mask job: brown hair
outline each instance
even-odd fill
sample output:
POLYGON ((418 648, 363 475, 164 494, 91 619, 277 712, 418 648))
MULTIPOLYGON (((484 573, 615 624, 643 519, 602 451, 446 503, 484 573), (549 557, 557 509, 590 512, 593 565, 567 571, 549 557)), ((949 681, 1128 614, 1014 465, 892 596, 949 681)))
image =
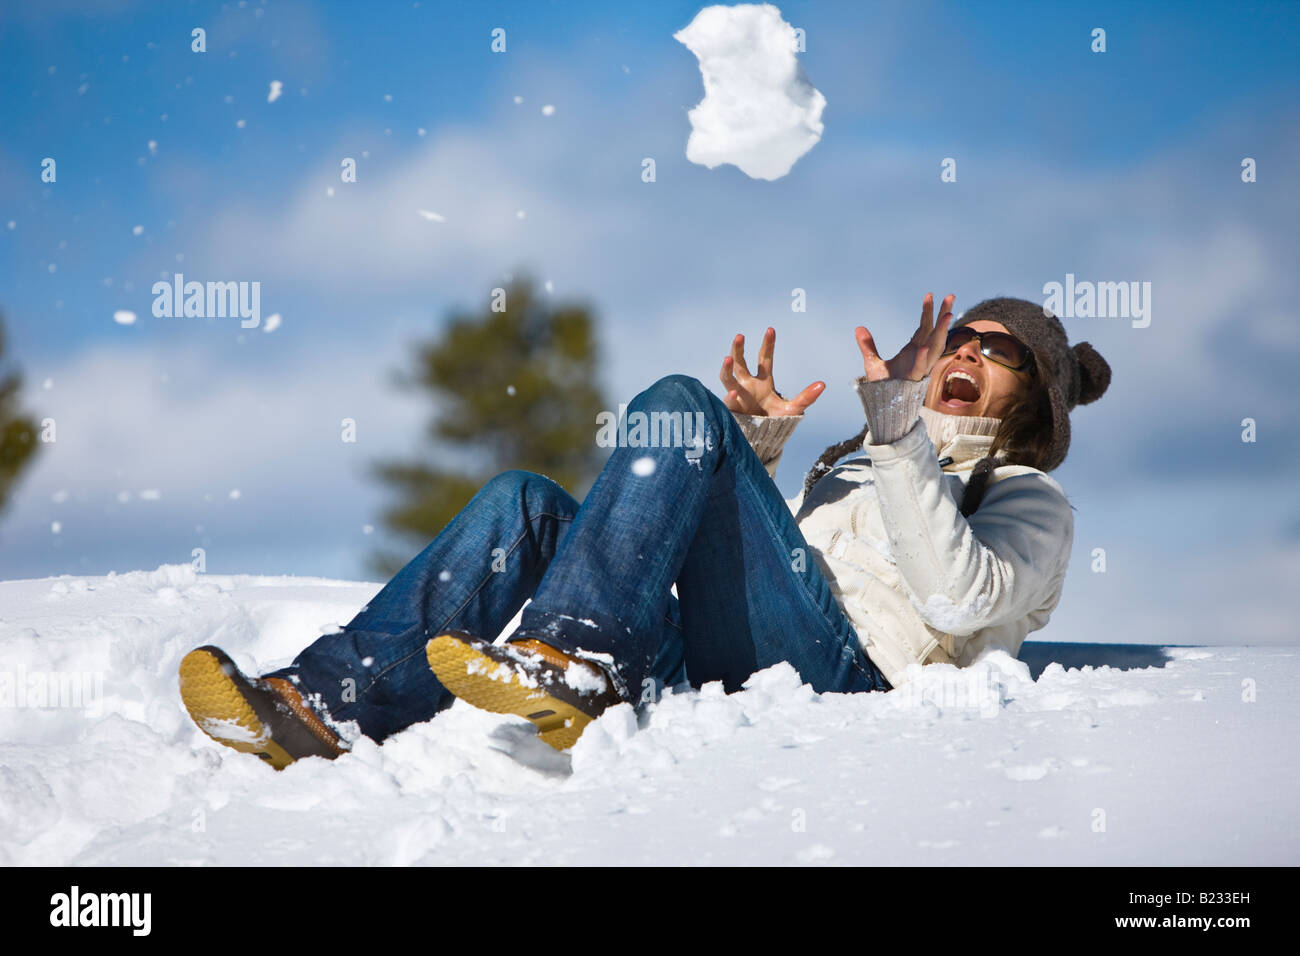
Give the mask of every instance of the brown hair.
POLYGON ((1036 370, 1027 381, 1023 381, 1016 403, 1002 419, 987 456, 998 457, 1005 463, 1021 464, 1045 471, 1053 439, 1053 421, 1050 396, 1042 375, 1036 370))

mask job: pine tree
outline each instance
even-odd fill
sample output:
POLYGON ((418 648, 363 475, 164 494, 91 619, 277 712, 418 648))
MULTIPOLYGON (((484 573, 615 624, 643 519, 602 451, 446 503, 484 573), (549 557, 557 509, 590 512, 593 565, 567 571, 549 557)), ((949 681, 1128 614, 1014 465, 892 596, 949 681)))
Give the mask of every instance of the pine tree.
MULTIPOLYGON (((537 294, 530 279, 520 279, 506 286, 503 298, 481 312, 452 315, 440 336, 418 347, 415 371, 405 384, 427 390, 436 410, 428 428, 437 461, 387 462, 375 466, 378 478, 398 491, 398 500, 382 515, 386 526, 422 548, 453 518, 488 479, 503 470, 518 468, 546 474, 580 499, 600 469, 604 456, 595 443, 597 413, 608 406, 597 384, 598 353, 594 317, 586 307, 575 304, 552 305, 548 296, 537 294)), ((381 553, 371 560, 376 572, 391 577, 406 559, 381 553)))
MULTIPOLYGON (((18 372, 0 373, 0 510, 4 509, 20 474, 31 462, 38 446, 36 425, 31 419, 21 415, 18 409, 18 393, 21 387, 21 379, 18 372)), ((6 346, 3 316, 0 314, 0 361, 4 358, 6 346)))

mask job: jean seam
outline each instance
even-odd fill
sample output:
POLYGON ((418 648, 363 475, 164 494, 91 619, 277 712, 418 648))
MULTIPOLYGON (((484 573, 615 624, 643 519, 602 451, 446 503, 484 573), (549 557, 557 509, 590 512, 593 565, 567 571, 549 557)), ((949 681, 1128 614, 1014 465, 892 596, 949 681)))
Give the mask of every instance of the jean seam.
MULTIPOLYGON (((445 628, 450 621, 456 618, 492 578, 496 572, 489 571, 478 585, 465 599, 443 622, 438 629, 445 628)), ((558 521, 573 521, 572 516, 566 517, 546 512, 541 512, 529 518, 527 525, 531 526, 533 518, 554 518, 558 521)), ((508 558, 520 545, 532 527, 528 527, 521 533, 506 553, 508 558)))
MULTIPOLYGON (((357 699, 347 703, 338 710, 340 714, 361 702, 361 697, 366 694, 390 672, 423 651, 422 647, 390 664, 380 672, 374 675, 369 683, 362 689, 358 691, 357 699)), ((489 571, 479 584, 451 614, 435 629, 425 628, 426 636, 431 629, 441 631, 449 622, 457 617, 482 590, 496 572, 489 571)), ((530 517, 526 527, 516 539, 506 554, 511 556, 527 536, 534 519, 553 518, 559 521, 573 521, 572 516, 559 515, 548 512, 541 512, 530 517)))

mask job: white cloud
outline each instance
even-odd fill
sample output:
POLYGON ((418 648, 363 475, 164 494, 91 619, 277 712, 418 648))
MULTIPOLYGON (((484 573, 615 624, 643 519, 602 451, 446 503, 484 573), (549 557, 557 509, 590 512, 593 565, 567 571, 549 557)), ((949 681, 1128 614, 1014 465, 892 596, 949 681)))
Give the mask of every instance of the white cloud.
MULTIPOLYGON (((341 538, 375 517, 382 493, 367 472, 376 459, 411 456, 429 411, 426 398, 393 388, 388 373, 409 361, 402 344, 390 336, 363 346, 373 360, 360 368, 341 367, 336 352, 298 351, 284 362, 214 366, 197 341, 157 347, 100 348, 49 367, 60 387, 27 397, 23 403, 56 423, 56 442, 45 444, 19 486, 3 528, 7 546, 0 550, 0 578, 29 577, 56 568, 78 570, 72 556, 87 555, 94 570, 127 569, 118 563, 126 552, 150 556, 138 560, 187 560, 189 546, 213 535, 226 551, 260 559, 270 546, 277 554, 309 552, 323 539, 341 538), (62 521, 62 558, 37 553, 39 537, 49 538, 50 521, 62 521), (341 419, 355 419, 357 442, 341 442, 341 419), (178 552, 177 538, 188 543, 178 552)), ((334 573, 355 574, 366 549, 359 546, 334 565, 334 573)))

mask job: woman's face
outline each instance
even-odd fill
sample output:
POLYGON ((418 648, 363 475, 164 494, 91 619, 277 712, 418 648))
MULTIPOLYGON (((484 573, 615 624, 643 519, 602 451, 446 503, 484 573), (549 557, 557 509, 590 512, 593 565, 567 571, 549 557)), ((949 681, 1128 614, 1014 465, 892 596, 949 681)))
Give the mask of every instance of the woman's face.
MULTIPOLYGON (((928 408, 947 414, 1002 418, 1015 405, 1030 377, 1028 372, 1018 372, 985 358, 976 339, 972 339, 955 352, 941 357, 931 373, 925 403, 928 408)), ((979 320, 968 323, 968 327, 977 331, 1009 331, 996 321, 979 320)))

